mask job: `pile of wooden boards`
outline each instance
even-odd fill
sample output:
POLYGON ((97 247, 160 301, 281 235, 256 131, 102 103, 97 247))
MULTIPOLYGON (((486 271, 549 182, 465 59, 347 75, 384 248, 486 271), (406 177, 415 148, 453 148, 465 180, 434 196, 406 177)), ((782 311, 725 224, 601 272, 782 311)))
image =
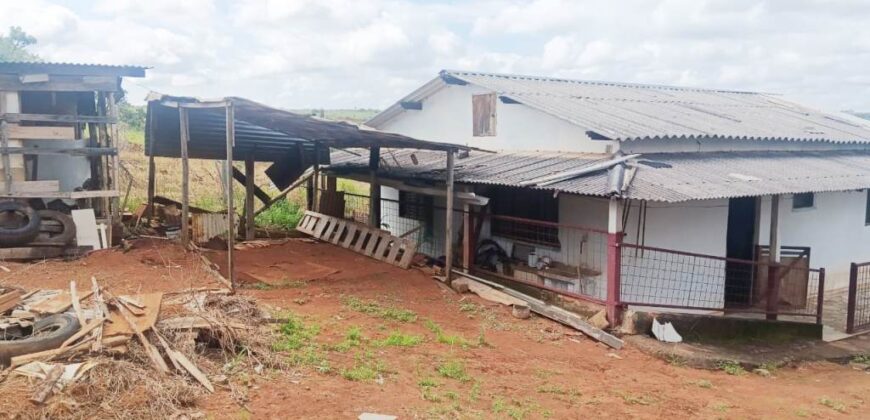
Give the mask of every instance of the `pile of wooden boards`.
POLYGON ((334 217, 311 211, 306 211, 295 230, 308 234, 319 239, 390 264, 404 268, 408 268, 416 252, 417 244, 412 240, 395 236, 388 232, 353 221, 334 217))
POLYGON ((580 316, 564 309, 549 304, 543 301, 487 280, 467 274, 463 274, 451 283, 455 289, 459 286, 478 295, 483 299, 516 307, 527 307, 533 312, 550 319, 578 330, 587 336, 614 349, 621 349, 624 344, 622 340, 593 325, 592 323, 580 316))
MULTIPOLYGON (((11 312, 8 316, 0 317, 0 324, 28 326, 41 317, 68 312, 72 313, 79 321, 79 330, 69 337, 59 347, 12 357, 10 365, 5 372, 11 372, 42 378, 48 385, 39 389, 32 400, 41 404, 51 393, 63 373, 56 372, 67 365, 49 363, 57 359, 69 360, 74 359, 87 363, 90 356, 100 354, 123 354, 127 352, 129 342, 135 337, 141 344, 156 370, 161 374, 171 373, 167 360, 178 371, 190 375, 210 391, 215 390, 207 377, 191 360, 171 347, 168 342, 155 327, 158 321, 163 293, 153 293, 124 296, 115 296, 91 278, 91 289, 82 292, 78 290, 75 281, 71 281, 69 290, 35 290, 23 296, 17 291, 0 295, 0 309, 7 307, 6 301, 14 302, 14 306, 0 313, 11 312), (163 350, 162 354, 152 340, 156 341, 163 350), (33 366, 34 361, 42 364, 33 366)), ((77 369, 70 378, 78 378, 77 369)))

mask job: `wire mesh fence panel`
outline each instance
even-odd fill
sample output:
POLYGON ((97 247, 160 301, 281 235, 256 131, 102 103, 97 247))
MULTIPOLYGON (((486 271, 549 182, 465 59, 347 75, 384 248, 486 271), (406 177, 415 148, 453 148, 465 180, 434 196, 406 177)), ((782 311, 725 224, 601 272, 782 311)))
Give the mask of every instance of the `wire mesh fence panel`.
POLYGON ((651 306, 681 309, 767 313, 783 315, 819 317, 820 311, 819 298, 823 293, 823 277, 821 270, 807 268, 800 259, 787 263, 771 264, 765 261, 742 260, 629 244, 620 244, 620 254, 621 302, 632 305, 651 306), (772 274, 777 281, 772 285, 767 280, 772 274), (770 306, 770 296, 777 296, 771 300, 776 302, 770 306))
POLYGON ((851 268, 848 303, 847 326, 847 332, 852 333, 865 330, 870 329, 870 262, 856 264, 852 264, 851 268))
POLYGON ((483 215, 476 218, 480 231, 478 244, 475 250, 475 261, 474 270, 500 275, 509 279, 566 295, 600 303, 606 299, 608 236, 605 231, 583 226, 497 215, 483 215))

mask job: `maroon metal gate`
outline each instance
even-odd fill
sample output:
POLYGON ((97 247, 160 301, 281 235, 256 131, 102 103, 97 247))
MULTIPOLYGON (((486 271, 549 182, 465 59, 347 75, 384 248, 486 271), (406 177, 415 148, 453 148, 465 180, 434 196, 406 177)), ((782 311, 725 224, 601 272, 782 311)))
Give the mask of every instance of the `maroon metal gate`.
POLYGON ((853 333, 864 330, 870 329, 870 262, 851 263, 848 302, 847 327, 847 333, 853 333))

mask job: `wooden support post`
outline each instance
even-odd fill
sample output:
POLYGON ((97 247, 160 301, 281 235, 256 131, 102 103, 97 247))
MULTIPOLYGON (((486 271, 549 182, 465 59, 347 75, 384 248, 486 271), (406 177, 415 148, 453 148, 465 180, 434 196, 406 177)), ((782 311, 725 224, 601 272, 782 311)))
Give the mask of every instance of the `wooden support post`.
POLYGON ((152 119, 149 118, 147 122, 148 123, 147 130, 148 130, 149 146, 148 180, 147 191, 147 213, 149 218, 154 218, 154 201, 156 185, 155 186, 156 178, 156 168, 153 150, 154 150, 155 136, 152 119))
POLYGON ((369 181, 370 185, 369 218, 369 223, 372 227, 380 229, 381 225, 381 188, 377 178, 377 172, 379 167, 380 157, 380 147, 375 146, 370 148, 369 165, 370 177, 369 181))
POLYGON ((474 240, 473 235, 472 218, 470 212, 472 207, 466 203, 463 206, 463 265, 466 272, 470 271, 473 263, 473 246, 477 243, 474 240))
POLYGON ((188 146, 190 133, 189 132, 189 120, 188 109, 179 106, 179 116, 180 150, 182 166, 182 198, 181 231, 181 243, 186 248, 190 241, 189 212, 189 165, 188 146))
MULTIPOLYGON (((112 172, 110 190, 116 191, 120 191, 120 160, 117 148, 116 151, 109 157, 112 163, 112 172)), ((112 198, 113 203, 112 220, 112 227, 116 223, 121 224, 121 214, 124 209, 122 208, 120 196, 112 198)), ((107 93, 109 112, 109 116, 116 119, 118 118, 118 109, 114 92, 107 93)), ((113 124, 107 148, 116 148, 118 140, 119 137, 117 124, 113 124)))
MULTIPOLYGON (((109 177, 108 156, 97 156, 99 175, 99 181, 100 189, 105 191, 109 189, 109 177)), ((107 147, 108 141, 108 123, 103 122, 96 124, 98 132, 97 138, 99 147, 107 147)), ((106 93, 97 91, 97 117, 107 117, 107 106, 106 93)), ((101 199, 101 211, 97 216, 106 218, 110 217, 111 207, 111 198, 107 196, 101 199)), ((110 238, 111 234, 106 235, 110 238)))
POLYGON ((312 200, 311 207, 315 212, 319 212, 320 208, 319 201, 320 176, 319 159, 319 144, 315 141, 314 148, 314 158, 312 180, 311 187, 312 185, 312 200))
POLYGON ((607 318, 611 326, 615 327, 621 324, 622 311, 621 296, 621 250, 622 232, 621 219, 619 215, 619 200, 613 196, 610 200, 608 210, 608 237, 607 260, 607 285, 606 312, 607 318))
POLYGON ((234 263, 235 219, 235 215, 233 193, 233 180, 232 176, 233 160, 233 149, 235 141, 234 108, 232 102, 227 102, 226 107, 226 167, 225 176, 227 188, 227 244, 227 277, 234 289, 235 287, 234 263))
POLYGON ((454 162, 455 154, 454 150, 447 150, 447 165, 446 169, 447 173, 446 190, 445 240, 445 279, 448 284, 452 284, 453 252, 453 234, 454 178, 454 162))
POLYGON ((4 184, 6 193, 12 194, 12 175, 11 160, 9 154, 6 150, 9 144, 8 131, 9 130, 7 122, 4 120, 0 120, 0 145, 3 149, 2 156, 2 161, 4 172, 4 184))
POLYGON ((255 164, 253 157, 249 156, 245 161, 245 188, 246 190, 244 215, 245 213, 245 240, 249 241, 255 239, 254 206, 254 195, 255 187, 254 180, 255 164))
POLYGON ((769 320, 776 320, 778 310, 780 286, 780 281, 778 274, 778 265, 781 260, 780 256, 779 227, 778 221, 779 217, 779 209, 780 195, 773 195, 771 199, 769 237, 769 259, 767 283, 767 314, 766 318, 769 320))

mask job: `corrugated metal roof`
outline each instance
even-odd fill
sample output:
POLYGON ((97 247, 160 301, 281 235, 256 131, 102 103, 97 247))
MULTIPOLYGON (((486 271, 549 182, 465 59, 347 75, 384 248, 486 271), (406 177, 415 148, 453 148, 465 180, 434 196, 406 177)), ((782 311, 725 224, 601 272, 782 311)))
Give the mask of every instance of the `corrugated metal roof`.
MULTIPOLYGON (((757 140, 787 140, 849 142, 870 142, 870 123, 850 115, 837 113, 827 113, 785 100, 774 94, 638 84, 585 81, 542 77, 445 70, 441 75, 401 100, 418 101, 423 100, 445 85, 444 78, 451 78, 482 87, 505 97, 565 120, 610 139, 624 141, 660 138, 727 138, 757 140)), ((398 103, 370 120, 370 124, 376 127, 402 112, 398 103)))
POLYGON ((637 172, 627 194, 629 198, 674 202, 691 200, 815 192, 844 191, 870 188, 870 151, 858 150, 844 151, 776 151, 652 154, 643 155, 636 164, 637 172))
POLYGON ((145 77, 145 72, 149 67, 130 65, 117 65, 99 64, 56 62, 0 61, 0 73, 11 73, 15 74, 34 73, 43 73, 63 75, 99 76, 106 75, 129 77, 145 77))
MULTIPOLYGON (((692 153, 646 154, 628 163, 637 169, 629 187, 623 194, 624 198, 671 202, 736 197, 810 192, 843 191, 870 188, 870 151, 858 150, 839 151, 771 151, 692 153)), ((492 154, 471 152, 470 157, 457 159, 455 176, 458 183, 516 186, 519 182, 572 169, 579 169, 611 158, 606 155, 594 155, 536 152, 507 152, 492 154)), ((444 181, 445 153, 406 150, 398 151, 386 150, 382 152, 381 171, 385 177, 434 181, 444 181)), ((608 196, 607 171, 598 171, 588 175, 552 184, 540 189, 585 195, 608 196)), ((337 172, 360 170, 367 167, 367 156, 356 156, 340 151, 333 151, 331 169, 337 172)))
MULTIPOLYGON (((251 155, 255 161, 277 161, 285 158, 288 153, 295 152, 300 145, 312 150, 315 142, 334 147, 412 147, 422 149, 465 149, 465 146, 424 141, 397 134, 369 129, 343 122, 324 120, 275 108, 242 98, 228 97, 215 102, 230 102, 234 106, 236 129, 234 156, 241 158, 251 155)), ((171 96, 154 93, 149 95, 147 121, 150 130, 146 130, 145 151, 155 156, 180 157, 179 104, 193 105, 212 101, 201 101, 195 98, 171 96)), ((225 108, 188 108, 190 127, 189 157, 201 159, 223 159, 226 154, 225 108)))

